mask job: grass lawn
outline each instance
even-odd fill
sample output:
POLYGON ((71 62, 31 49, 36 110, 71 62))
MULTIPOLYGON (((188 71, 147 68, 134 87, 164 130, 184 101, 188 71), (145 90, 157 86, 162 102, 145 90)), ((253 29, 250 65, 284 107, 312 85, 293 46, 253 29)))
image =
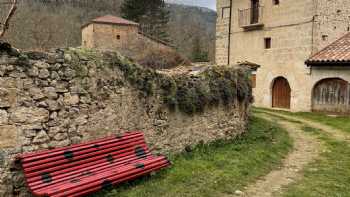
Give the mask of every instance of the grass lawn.
POLYGON ((342 142, 333 140, 321 131, 313 128, 307 127, 303 127, 304 131, 313 133, 316 135, 318 135, 321 140, 324 141, 327 149, 321 154, 321 158, 308 166, 304 171, 304 178, 300 181, 292 185, 287 188, 284 196, 289 197, 350 197, 350 145, 346 142, 342 142))
POLYGON ((237 190, 243 190, 243 187, 280 165, 282 159, 292 149, 292 140, 288 135, 286 131, 274 124, 258 118, 252 118, 248 133, 238 139, 230 141, 219 141, 209 145, 201 145, 196 148, 190 153, 185 153, 172 157, 173 166, 154 175, 121 185, 115 188, 111 191, 104 191, 94 195, 94 197, 121 197, 125 196, 132 197, 138 197, 147 196, 152 197, 157 196, 168 197, 179 196, 184 197, 189 196, 208 197, 221 196, 225 194, 232 194, 237 190))
POLYGON ((318 122, 322 123, 329 126, 336 128, 345 132, 349 132, 350 134, 350 116, 340 116, 334 117, 319 113, 315 113, 299 112, 301 113, 297 113, 294 115, 301 117, 318 122))
MULTIPOLYGON (((268 111, 279 112, 283 114, 290 115, 307 119, 327 125, 343 131, 346 132, 350 133, 350 116, 337 116, 335 117, 326 115, 326 114, 319 113, 303 112, 299 112, 295 113, 284 111, 278 111, 270 109, 266 109, 262 108, 261 109, 266 110, 268 111)), ((259 110, 261 108, 257 108, 255 109, 259 110)))

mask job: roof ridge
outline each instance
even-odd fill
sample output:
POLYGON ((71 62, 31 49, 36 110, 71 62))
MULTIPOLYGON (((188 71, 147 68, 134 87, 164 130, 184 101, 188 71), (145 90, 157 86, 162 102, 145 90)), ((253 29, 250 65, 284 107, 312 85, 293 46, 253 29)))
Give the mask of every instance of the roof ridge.
POLYGON ((113 23, 113 20, 116 20, 114 21, 117 25, 117 23, 126 24, 130 24, 137 25, 139 24, 135 22, 124 18, 119 16, 117 16, 110 14, 106 14, 108 15, 101 16, 91 20, 91 22, 108 22, 113 23))

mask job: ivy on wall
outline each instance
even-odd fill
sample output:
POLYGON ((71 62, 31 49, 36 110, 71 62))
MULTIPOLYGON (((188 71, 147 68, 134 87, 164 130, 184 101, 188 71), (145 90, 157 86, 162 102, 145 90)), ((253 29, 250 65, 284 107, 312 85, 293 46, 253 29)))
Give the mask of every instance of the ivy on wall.
POLYGON ((135 63, 115 52, 105 52, 102 56, 96 57, 97 52, 86 50, 74 51, 84 57, 90 58, 95 60, 100 59, 99 65, 106 64, 111 68, 116 68, 122 71, 124 77, 132 86, 138 90, 145 96, 154 96, 159 94, 163 102, 172 110, 178 110, 190 115, 203 112, 206 108, 220 105, 229 106, 236 102, 247 105, 253 101, 251 83, 249 78, 249 74, 246 70, 227 66, 216 66, 210 67, 200 74, 195 76, 191 75, 177 75, 171 76, 160 73, 153 69, 147 68, 135 63))
POLYGON ((226 66, 214 66, 209 68, 205 71, 197 76, 189 75, 180 75, 170 76, 158 73, 154 69, 145 68, 122 57, 118 56, 111 60, 112 66, 116 66, 124 73, 124 77, 137 89, 144 93, 147 96, 151 96, 159 91, 165 104, 167 104, 169 108, 174 110, 177 109, 188 114, 200 113, 204 111, 206 107, 216 106, 220 104, 227 106, 237 101, 241 103, 248 104, 252 103, 252 90, 248 72, 244 70, 226 66))

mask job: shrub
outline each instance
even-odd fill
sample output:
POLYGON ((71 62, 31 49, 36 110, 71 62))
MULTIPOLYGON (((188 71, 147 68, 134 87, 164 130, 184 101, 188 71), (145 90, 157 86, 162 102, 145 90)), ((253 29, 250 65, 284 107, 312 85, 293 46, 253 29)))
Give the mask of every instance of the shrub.
POLYGON ((136 59, 137 62, 143 66, 148 68, 157 69, 168 69, 173 68, 179 66, 187 66, 191 64, 189 60, 180 55, 180 54, 173 50, 164 49, 158 48, 155 48, 151 49, 145 50, 145 52, 138 57, 136 59))
POLYGON ((187 114, 201 113, 208 107, 221 104, 227 106, 231 105, 236 101, 247 105, 252 102, 252 91, 249 76, 245 70, 226 66, 212 66, 202 73, 196 76, 188 75, 180 75, 170 76, 158 73, 155 69, 146 68, 131 62, 127 59, 118 55, 117 57, 112 59, 111 64, 119 68, 124 74, 124 76, 128 82, 147 96, 159 94, 164 103, 172 110, 178 109, 187 114))

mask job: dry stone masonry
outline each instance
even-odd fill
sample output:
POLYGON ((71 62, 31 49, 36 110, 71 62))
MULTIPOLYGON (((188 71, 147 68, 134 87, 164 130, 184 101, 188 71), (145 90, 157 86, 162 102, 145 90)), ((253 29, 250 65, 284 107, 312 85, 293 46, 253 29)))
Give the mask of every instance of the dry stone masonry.
MULTIPOLYGON (((70 145, 97 138, 121 133, 125 131, 140 130, 144 131, 148 142, 157 152, 168 153, 177 153, 182 151, 186 148, 201 143, 205 143, 215 140, 235 137, 245 131, 251 99, 251 89, 247 90, 246 97, 232 98, 233 102, 207 107, 201 112, 189 114, 168 105, 159 93, 159 87, 149 82, 148 76, 144 76, 143 81, 131 76, 136 74, 131 70, 137 68, 137 64, 128 69, 129 61, 115 53, 90 51, 70 48, 71 49, 58 49, 47 53, 31 52, 19 52, 13 49, 0 52, 0 196, 28 196, 25 187, 21 171, 13 161, 16 154, 70 145), (150 94, 150 87, 154 89, 154 93, 150 94)), ((241 86, 250 87, 248 81, 241 80, 241 86)), ((152 73, 157 77, 156 72, 147 70, 143 73, 152 73)), ((188 77, 196 82, 196 76, 188 77)), ((240 87, 231 87, 235 90, 240 87)), ((222 95, 228 97, 229 93, 222 95)))

